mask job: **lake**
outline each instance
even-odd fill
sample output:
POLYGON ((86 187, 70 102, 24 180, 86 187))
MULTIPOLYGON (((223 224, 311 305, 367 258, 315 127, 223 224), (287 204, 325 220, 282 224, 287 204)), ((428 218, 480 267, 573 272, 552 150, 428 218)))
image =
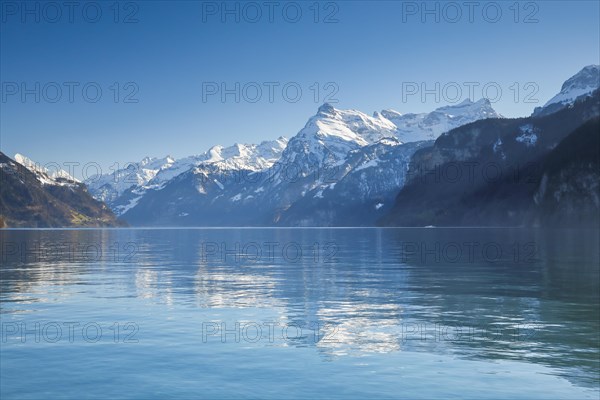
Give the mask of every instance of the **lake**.
POLYGON ((600 381, 599 230, 581 230, 400 228, 396 229, 173 229, 1 230, 0 311, 2 329, 0 347, 1 399, 82 398, 361 398, 533 398, 598 399, 600 381))

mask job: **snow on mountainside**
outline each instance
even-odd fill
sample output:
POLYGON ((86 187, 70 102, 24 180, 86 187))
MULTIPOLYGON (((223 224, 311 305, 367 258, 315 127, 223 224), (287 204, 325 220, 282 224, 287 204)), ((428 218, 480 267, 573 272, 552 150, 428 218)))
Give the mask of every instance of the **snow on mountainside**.
POLYGON ((600 65, 590 65, 585 67, 579 72, 564 82, 559 93, 549 100, 544 106, 545 107, 551 104, 559 103, 564 104, 572 103, 576 99, 581 96, 590 94, 600 86, 600 65))
POLYGON ((278 160, 288 143, 288 139, 284 137, 280 137, 272 141, 264 141, 259 144, 235 144, 229 147, 225 147, 218 145, 213 147, 206 152, 207 158, 201 164, 214 164, 223 169, 230 169, 260 171, 269 168, 274 162, 278 160))
MULTIPOLYGON (((393 159, 401 155, 405 160, 422 144, 396 149, 405 142, 421 142, 434 139, 447 130, 484 118, 499 117, 487 100, 472 102, 468 100, 458 105, 442 107, 428 114, 402 114, 392 111, 376 112, 371 116, 356 110, 340 110, 324 103, 300 131, 288 141, 284 137, 256 145, 238 144, 228 147, 214 146, 201 155, 175 160, 169 157, 162 159, 145 159, 141 163, 89 182, 90 190, 96 197, 107 202, 117 215, 148 223, 148 215, 160 216, 161 223, 183 224, 182 218, 194 218, 195 223, 203 224, 214 215, 213 209, 230 212, 233 206, 238 211, 263 208, 268 215, 263 215, 266 224, 279 220, 287 209, 303 197, 332 199, 339 198, 341 192, 330 182, 331 178, 346 181, 339 188, 348 194, 351 188, 359 191, 346 199, 353 204, 362 204, 366 196, 375 195, 385 204, 391 203, 391 197, 403 182, 406 166, 400 167, 393 159), (364 148, 367 153, 374 152, 362 164, 357 161, 364 148), (158 211, 157 204, 168 204, 169 210, 158 211), (379 172, 383 167, 394 169, 386 175, 379 172), (156 193, 165 190, 173 193, 156 193), (370 167, 381 164, 379 169, 370 167)), ((317 203, 303 201, 297 210, 312 206, 317 203)), ((294 212, 289 222, 302 216, 294 212)), ((336 220, 344 219, 337 215, 336 220)))
POLYGON ((600 87, 600 65, 588 65, 564 82, 559 93, 552 98, 542 107, 536 107, 532 116, 543 116, 557 111, 565 107, 570 106, 578 99, 584 97, 589 96, 600 87))
POLYGON ((110 174, 98 175, 88 178, 85 182, 94 197, 105 202, 110 203, 115 200, 131 187, 147 185, 151 181, 163 170, 174 168, 178 168, 181 163, 177 163, 172 157, 168 156, 160 159, 147 157, 137 163, 129 163, 123 168, 117 170, 110 174))
POLYGON ((66 186, 81 183, 65 171, 61 169, 58 169, 51 171, 47 168, 23 155, 18 153, 14 155, 14 160, 25 167, 30 171, 35 174, 36 178, 44 185, 51 185, 66 186))
POLYGON ((325 103, 318 110, 317 114, 309 119, 304 128, 290 140, 280 159, 277 163, 282 166, 294 164, 303 171, 307 172, 314 168, 318 168, 327 165, 335 165, 343 161, 349 152, 373 143, 386 137, 395 137, 396 126, 380 115, 371 117, 359 111, 353 110, 337 110, 329 104, 325 103))
POLYGON ((187 157, 177 160, 169 156, 160 159, 147 157, 138 163, 128 164, 126 168, 120 169, 111 174, 91 177, 86 183, 94 197, 108 203, 115 212, 119 215, 134 207, 148 189, 159 190, 168 182, 179 175, 195 167, 202 165, 213 165, 220 169, 226 170, 233 169, 246 169, 256 171, 270 167, 279 157, 287 144, 287 139, 281 137, 272 141, 264 141, 258 145, 252 144, 235 144, 229 147, 215 146, 200 155, 187 157))
POLYGON ((482 99, 476 102, 467 99, 458 105, 447 106, 441 107, 429 113, 411 114, 402 114, 392 110, 384 110, 380 113, 374 114, 383 116, 397 127, 397 136, 399 140, 405 143, 423 140, 434 140, 443 133, 468 123, 487 118, 499 118, 503 117, 493 109, 488 99, 482 99))
MULTIPOLYGON (((227 147, 216 145, 201 154, 178 159, 169 156, 162 158, 145 158, 108 174, 90 178, 85 182, 94 197, 105 202, 119 216, 134 225, 171 226, 372 225, 374 220, 390 210, 407 179, 419 170, 409 168, 409 164, 432 165, 449 156, 454 161, 464 161, 479 154, 482 139, 490 142, 486 156, 494 158, 494 162, 504 163, 552 148, 559 142, 548 139, 549 127, 538 122, 550 114, 571 112, 581 101, 590 102, 588 95, 598 88, 599 66, 593 65, 584 68, 564 83, 561 91, 542 108, 538 107, 529 121, 505 119, 494 110, 489 100, 484 99, 474 102, 468 99, 459 104, 440 107, 429 113, 401 113, 391 110, 376 112, 371 116, 356 110, 339 110, 325 102, 290 141, 282 137, 257 144, 237 144, 227 147), (472 127, 486 127, 481 132, 472 127), (423 154, 435 154, 429 159, 423 154)), ((34 173, 38 180, 51 189, 76 181, 62 170, 53 174, 18 154, 16 159, 34 173)), ((415 207, 421 207, 425 197, 415 199, 415 207)), ((563 125, 573 122, 567 119, 563 125)))
POLYGON ((396 138, 384 138, 377 142, 349 152, 343 163, 319 174, 320 180, 307 178, 302 182, 303 192, 290 206, 278 212, 276 222, 280 225, 305 226, 369 226, 390 210, 398 190, 404 185, 411 156, 419 149, 433 145, 433 141, 422 141, 403 144, 396 138))

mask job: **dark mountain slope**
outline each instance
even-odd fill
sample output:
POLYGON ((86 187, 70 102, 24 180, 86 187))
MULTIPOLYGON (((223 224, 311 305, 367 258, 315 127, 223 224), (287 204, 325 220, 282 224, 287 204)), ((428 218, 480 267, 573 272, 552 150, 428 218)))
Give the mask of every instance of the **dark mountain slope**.
POLYGON ((412 170, 407 183, 397 196, 395 205, 389 215, 379 220, 380 224, 388 226, 507 226, 567 224, 571 225, 590 225, 597 219, 597 208, 594 204, 598 187, 588 182, 597 172, 597 165, 594 173, 594 159, 589 152, 598 152, 593 131, 593 122, 599 115, 600 92, 596 91, 593 95, 555 113, 546 116, 506 120, 493 119, 479 121, 453 130, 438 138, 433 147, 417 151, 412 158, 412 170), (578 215, 573 209, 582 207, 591 220, 578 215), (556 195, 561 197, 555 203, 548 196, 556 195), (587 147, 586 152, 579 153, 578 149, 587 147))
POLYGON ((118 226, 123 225, 104 204, 92 198, 83 184, 60 178, 42 177, 57 183, 55 184, 43 184, 37 175, 22 165, 0 152, 0 226, 5 227, 77 227, 118 226))

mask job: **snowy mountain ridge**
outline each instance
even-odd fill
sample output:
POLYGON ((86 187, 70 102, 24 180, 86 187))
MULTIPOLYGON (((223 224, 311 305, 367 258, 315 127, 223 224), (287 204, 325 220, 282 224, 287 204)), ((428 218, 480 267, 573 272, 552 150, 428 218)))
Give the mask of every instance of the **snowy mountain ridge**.
POLYGON ((269 167, 274 163, 287 143, 287 139, 281 137, 272 141, 264 141, 258 145, 250 144, 235 144, 228 147, 214 146, 202 154, 178 159, 169 156, 162 158, 153 158, 147 157, 138 163, 130 163, 126 167, 109 174, 91 177, 86 182, 95 197, 110 204, 130 189, 140 196, 148 189, 161 189, 165 183, 177 176, 197 166, 211 164, 223 169, 239 169, 244 168, 254 170, 261 170, 269 167))
POLYGON ((393 110, 384 110, 379 113, 397 127, 397 138, 403 142, 412 142, 422 140, 434 140, 443 133, 468 123, 487 118, 502 118, 502 116, 495 111, 488 99, 483 98, 473 103, 469 98, 456 105, 446 106, 441 107, 429 113, 412 114, 414 113, 402 114, 393 110))
MULTIPOLYGON (((440 107, 428 113, 401 113, 389 108, 369 115, 354 109, 337 109, 330 104, 324 103, 298 132, 288 140, 284 137, 255 144, 216 145, 200 154, 179 159, 169 156, 158 158, 147 157, 110 173, 89 178, 85 182, 94 198, 105 202, 119 216, 134 225, 178 226, 225 225, 238 224, 268 226, 272 225, 371 224, 392 206, 396 195, 406 182, 409 166, 415 153, 432 146, 436 140, 447 143, 460 127, 480 120, 501 118, 487 98, 474 101, 468 99, 458 104, 440 107)), ((560 93, 551 100, 548 107, 540 108, 542 115, 547 115, 569 106, 569 99, 581 97, 598 86, 598 66, 588 66, 565 82, 560 93)), ((63 184, 74 179, 63 171, 54 173, 39 168, 28 158, 18 155, 17 159, 33 171, 44 184, 63 184)), ((534 124, 521 126, 514 141, 528 149, 536 149, 540 138, 534 124)), ((511 156, 511 144, 496 137, 493 152, 503 159, 511 156)), ((503 127, 506 120, 491 123, 503 127)))
POLYGON ((535 108, 532 115, 538 117, 550 114, 558 111, 564 108, 571 107, 576 101, 593 95, 593 93, 600 88, 600 65, 588 65, 571 77, 565 81, 561 87, 561 91, 550 99, 544 106, 535 108))
POLYGON ((582 96, 589 95, 595 90, 600 87, 600 65, 590 65, 585 67, 562 84, 561 91, 547 102, 543 107, 547 107, 552 104, 566 104, 573 103, 578 98, 582 96))
MULTIPOLYGON (((239 218, 243 212, 264 208, 263 223, 269 224, 275 222, 316 224, 317 220, 334 221, 341 217, 336 205, 347 202, 346 211, 358 204, 369 204, 374 213, 383 212, 392 202, 393 195, 403 185, 411 156, 416 150, 432 145, 434 140, 463 125, 489 118, 503 118, 494 110, 489 99, 472 100, 467 99, 460 103, 440 107, 428 113, 403 113, 388 109, 368 115, 360 111, 351 109, 338 109, 327 103, 323 104, 298 132, 289 140, 283 137, 258 144, 237 144, 227 147, 216 145, 199 155, 176 160, 171 157, 156 159, 147 158, 135 165, 89 183, 90 191, 98 198, 106 201, 116 213, 137 223, 150 214, 160 215, 161 223, 172 220, 174 224, 198 223, 202 224, 213 218, 214 210, 229 213, 235 208, 239 218), (319 219, 303 215, 310 209, 320 214, 319 219), (168 210, 156 211, 157 204, 168 204, 168 210), (123 183, 121 178, 130 178, 123 183)), ((559 95, 565 101, 596 86, 597 66, 588 66, 565 82, 559 95)), ((520 137, 525 145, 533 146, 534 136, 520 137)), ((544 113, 553 113, 557 108, 552 104, 544 113)))
POLYGON ((49 169, 21 154, 17 153, 14 157, 14 160, 25 167, 35 175, 39 182, 43 185, 48 185, 67 186, 80 183, 80 181, 71 176, 71 175, 62 169, 57 169, 51 172, 49 169))
MULTIPOLYGON (((148 191, 162 190, 177 177, 189 172, 196 176, 195 191, 210 196, 217 196, 212 200, 221 202, 226 198, 234 202, 244 199, 257 199, 261 197, 277 203, 277 207, 289 207, 295 200, 313 191, 330 190, 334 187, 324 179, 325 175, 347 176, 357 164, 347 161, 353 152, 380 143, 378 154, 383 154, 389 148, 411 142, 419 142, 434 139, 447 130, 482 118, 501 117, 491 107, 489 101, 483 99, 477 102, 465 101, 461 104, 441 107, 430 113, 414 114, 403 114, 390 110, 376 112, 371 116, 357 110, 343 110, 334 108, 331 104, 324 103, 298 133, 289 140, 284 137, 258 144, 236 144, 227 147, 216 145, 199 155, 178 159, 169 156, 162 158, 144 158, 141 162, 131 164, 110 174, 92 177, 86 181, 91 193, 98 199, 107 202, 117 215, 122 215, 135 208, 148 191), (262 184, 256 187, 229 187, 235 172, 245 171, 262 184), (290 174, 305 181, 301 186, 290 184, 290 174), (230 196, 221 198, 218 192, 229 191, 235 192, 230 196), (263 181, 265 176, 269 177, 268 181, 263 181)), ((362 166, 360 172, 377 164, 377 160, 372 160, 369 164, 362 166)), ((399 182, 404 173, 400 170, 391 182, 399 182)), ((361 172, 363 179, 372 175, 361 172)), ((407 152, 402 152, 403 157, 408 157, 407 152)))

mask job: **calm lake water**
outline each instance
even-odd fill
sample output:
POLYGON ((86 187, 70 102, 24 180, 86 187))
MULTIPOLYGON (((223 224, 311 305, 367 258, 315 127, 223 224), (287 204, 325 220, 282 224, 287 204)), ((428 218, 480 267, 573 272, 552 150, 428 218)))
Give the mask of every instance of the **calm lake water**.
POLYGON ((227 229, 1 230, 0 311, 2 329, 0 345, 0 398, 85 398, 366 398, 584 398, 599 399, 599 332, 599 231, 560 231, 502 229, 227 229))

